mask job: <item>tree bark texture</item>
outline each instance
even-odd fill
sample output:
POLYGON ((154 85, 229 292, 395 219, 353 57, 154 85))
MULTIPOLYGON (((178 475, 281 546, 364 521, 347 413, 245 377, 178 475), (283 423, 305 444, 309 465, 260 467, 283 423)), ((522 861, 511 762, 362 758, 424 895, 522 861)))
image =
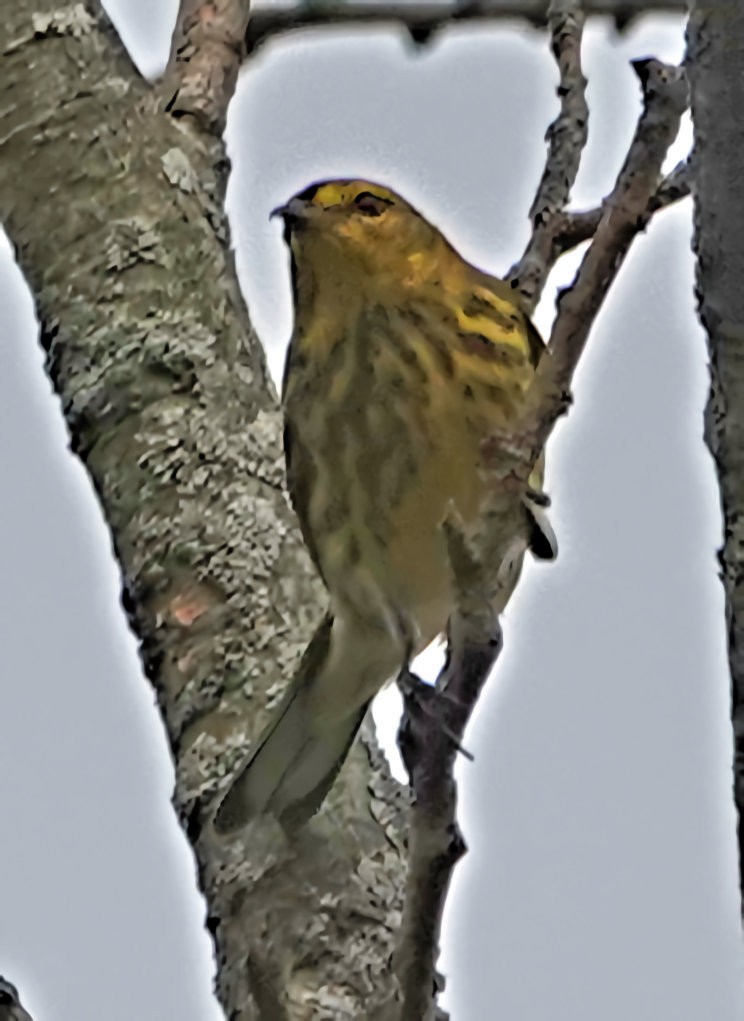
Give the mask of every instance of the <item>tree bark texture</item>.
POLYGON ((705 416, 705 437, 714 459, 720 483, 724 525, 724 541, 720 558, 725 596, 731 678, 734 755, 734 793, 738 819, 740 889, 744 890, 744 641, 744 113, 744 7, 739 0, 697 1, 692 4, 688 35, 688 69, 694 129, 693 185, 698 311, 707 334, 711 368, 711 389, 705 416))
POLYGON ((101 10, 80 3, 18 0, 5 8, 0 23, 0 214, 35 299, 49 371, 69 426, 71 445, 89 472, 110 527, 123 578, 124 601, 160 706, 176 769, 175 807, 193 849, 217 953, 219 997, 230 1021, 389 1018, 396 991, 388 966, 401 913, 406 858, 402 819, 405 798, 389 776, 368 730, 320 816, 291 842, 277 826, 263 825, 231 841, 217 841, 208 823, 215 797, 257 734, 325 608, 325 595, 311 567, 284 494, 279 412, 260 346, 238 288, 223 201, 228 166, 222 142, 200 131, 193 118, 164 113, 160 94, 140 79, 101 10))

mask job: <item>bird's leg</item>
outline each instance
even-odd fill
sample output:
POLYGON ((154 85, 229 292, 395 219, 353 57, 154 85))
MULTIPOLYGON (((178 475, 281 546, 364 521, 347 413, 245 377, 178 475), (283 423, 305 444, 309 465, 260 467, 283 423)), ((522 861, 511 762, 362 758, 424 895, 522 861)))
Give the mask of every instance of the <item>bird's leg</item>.
POLYGON ((414 636, 408 619, 399 613, 394 613, 394 624, 403 653, 401 665, 396 682, 403 698, 405 707, 398 734, 398 742, 406 768, 411 778, 421 737, 421 725, 425 719, 433 720, 435 724, 449 739, 458 751, 472 762, 474 757, 463 746, 447 721, 447 709, 458 702, 455 698, 427 683, 411 671, 410 664, 415 652, 414 636))
MULTIPOLYGON (((458 751, 471 762, 475 757, 466 750, 446 720, 447 703, 453 704, 458 701, 445 691, 439 691, 432 685, 426 683, 409 669, 406 663, 399 673, 396 682, 404 700, 405 712, 399 733, 402 753, 405 761, 404 744, 409 743, 410 735, 406 733, 406 717, 410 717, 411 721, 419 720, 425 717, 432 720, 453 743, 458 751)), ((406 767, 410 769, 406 761, 406 767)))
POLYGON ((551 500, 548 494, 542 491, 537 490, 531 486, 528 485, 525 491, 525 497, 531 502, 540 507, 547 508, 551 507, 551 500))

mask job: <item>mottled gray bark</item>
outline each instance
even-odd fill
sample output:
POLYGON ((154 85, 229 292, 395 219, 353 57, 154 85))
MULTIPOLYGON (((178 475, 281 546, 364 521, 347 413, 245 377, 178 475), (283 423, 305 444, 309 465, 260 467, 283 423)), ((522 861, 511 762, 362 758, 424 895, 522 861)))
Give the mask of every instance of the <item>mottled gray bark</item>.
POLYGON ((401 909, 405 854, 400 818, 402 795, 378 760, 370 737, 358 746, 324 810, 292 844, 277 827, 264 826, 233 841, 217 843, 207 824, 215 793, 267 719, 266 711, 294 667, 324 607, 324 594, 312 570, 284 495, 278 404, 237 284, 222 201, 228 166, 222 141, 198 129, 198 118, 164 114, 158 94, 139 78, 114 33, 92 6, 43 0, 18 0, 4 8, 0 26, 0 214, 35 298, 48 369, 62 404, 74 449, 89 472, 111 530, 123 577, 124 601, 159 702, 176 768, 175 807, 193 848, 217 954, 219 997, 231 1020, 388 1018, 395 989, 388 966, 401 909))
POLYGON ((707 334, 711 368, 711 389, 705 416, 705 435, 718 472, 724 520, 724 543, 720 556, 725 597, 732 690, 732 714, 734 745, 734 793, 738 819, 740 886, 744 891, 744 638, 744 7, 739 0, 693 1, 688 32, 688 71, 694 127, 693 192, 699 314, 707 334))

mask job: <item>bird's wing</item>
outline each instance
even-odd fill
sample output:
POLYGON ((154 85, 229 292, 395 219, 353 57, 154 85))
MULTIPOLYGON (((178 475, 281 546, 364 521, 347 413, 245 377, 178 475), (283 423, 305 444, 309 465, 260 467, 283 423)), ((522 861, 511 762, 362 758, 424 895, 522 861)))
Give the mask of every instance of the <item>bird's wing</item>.
MULTIPOLYGON (((480 274, 480 285, 478 292, 483 299, 490 295, 491 300, 480 300, 479 311, 497 325, 504 320, 507 308, 510 321, 517 327, 526 345, 525 353, 532 367, 536 368, 547 348, 539 332, 522 307, 509 284, 501 279, 480 274)), ((550 501, 543 492, 544 456, 543 451, 534 467, 529 479, 529 488, 523 500, 530 528, 529 542, 531 551, 537 559, 552 560, 557 556, 558 548, 557 540, 547 514, 550 501)))
POLYGON ((323 577, 316 545, 309 526, 309 507, 312 490, 312 483, 315 470, 313 462, 299 436, 298 431, 293 428, 289 419, 285 417, 284 434, 284 445, 287 486, 292 505, 296 513, 305 545, 319 574, 323 577))
POLYGON ((293 352, 291 341, 286 356, 282 385, 282 402, 285 408, 283 437, 287 487, 292 505, 298 519, 304 543, 319 574, 323 578, 317 547, 309 526, 309 509, 313 483, 316 471, 313 460, 302 441, 298 430, 294 428, 286 409, 287 386, 293 352))
POLYGON ((538 330, 523 308, 519 296, 509 283, 499 278, 479 272, 481 286, 491 295, 493 311, 490 315, 498 318, 504 316, 504 308, 509 307, 510 318, 520 326, 527 345, 527 353, 530 362, 535 368, 546 348, 545 344, 538 330))

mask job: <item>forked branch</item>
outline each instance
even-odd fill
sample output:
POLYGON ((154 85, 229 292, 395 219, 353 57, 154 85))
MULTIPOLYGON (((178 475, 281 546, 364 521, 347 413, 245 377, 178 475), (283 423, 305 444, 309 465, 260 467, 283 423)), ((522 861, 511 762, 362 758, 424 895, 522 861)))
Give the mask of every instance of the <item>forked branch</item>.
POLYGON ((437 682, 440 717, 419 711, 415 700, 408 699, 400 741, 415 797, 410 834, 410 860, 405 912, 396 962, 404 1000, 400 1018, 432 1017, 441 917, 452 871, 466 848, 456 823, 456 788, 453 773, 457 748, 480 691, 501 649, 501 630, 491 607, 498 597, 498 583, 488 565, 501 562, 507 551, 500 545, 527 487, 528 476, 559 415, 567 408, 571 382, 592 324, 636 234, 644 229, 654 212, 688 192, 688 168, 683 164, 660 184, 661 167, 688 101, 683 70, 652 59, 633 63, 643 89, 644 106, 624 164, 614 188, 598 210, 576 215, 565 211, 585 137, 585 124, 569 124, 570 116, 586 121, 579 53, 581 24, 568 2, 553 7, 553 47, 561 69, 562 82, 571 82, 563 96, 562 110, 549 135, 548 162, 533 209, 533 236, 514 272, 517 287, 527 280, 525 302, 533 308, 558 254, 587 237, 593 238, 573 284, 561 294, 549 344, 550 355, 542 358, 523 421, 515 433, 490 439, 500 467, 510 460, 509 484, 497 487, 491 505, 485 508, 480 534, 465 536, 455 522, 446 529, 459 609, 451 623, 447 663, 437 682))
POLYGON ((592 241, 572 285, 561 294, 548 346, 551 357, 543 359, 538 369, 533 394, 524 424, 524 438, 529 435, 533 460, 544 446, 557 418, 565 407, 565 399, 592 325, 636 235, 646 228, 658 199, 662 163, 678 132, 681 118, 688 105, 687 84, 683 69, 652 59, 634 61, 633 65, 643 90, 644 106, 624 164, 612 191, 603 204, 601 217, 592 241))
MULTIPOLYGON (((497 581, 486 565, 504 562, 510 550, 498 547, 498 540, 513 535, 515 510, 522 494, 498 488, 502 498, 484 511, 484 530, 473 548, 473 535, 466 538, 456 521, 449 522, 446 529, 449 557, 458 598, 458 611, 450 622, 447 662, 437 682, 436 712, 424 712, 426 697, 421 689, 407 697, 399 741, 415 798, 410 822, 409 861, 403 922, 394 964, 402 995, 400 1019, 446 1017, 442 1012, 436 1013, 437 965, 442 914, 453 870, 466 848, 456 817, 457 798, 454 771, 456 755, 475 704, 501 649, 501 628, 495 610, 497 581)), ((534 230, 531 239, 516 269, 525 305, 535 304, 547 278, 552 224, 567 205, 586 141, 588 114, 581 60, 581 47, 584 19, 578 0, 553 0, 549 9, 551 47, 559 69, 560 112, 547 132, 548 152, 545 168, 530 213, 534 230)))
MULTIPOLYGON (((551 269, 560 256, 592 238, 595 234, 603 215, 604 207, 600 206, 590 210, 566 212, 556 218, 552 233, 552 249, 550 253, 549 264, 551 269)), ((689 196, 691 188, 691 174, 689 159, 680 162, 661 182, 649 202, 648 211, 649 215, 662 210, 689 196)))

